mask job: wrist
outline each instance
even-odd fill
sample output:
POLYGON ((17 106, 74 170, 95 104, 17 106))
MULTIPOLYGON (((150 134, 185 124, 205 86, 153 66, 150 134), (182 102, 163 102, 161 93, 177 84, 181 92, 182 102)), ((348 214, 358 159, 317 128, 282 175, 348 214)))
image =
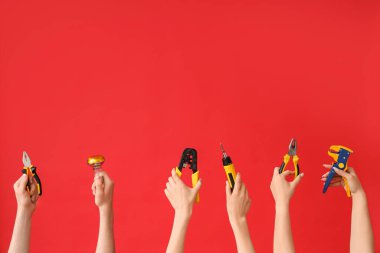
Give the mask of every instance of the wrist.
POLYGON ((18 206, 17 211, 17 216, 22 216, 27 218, 31 218, 34 211, 34 210, 21 206, 18 206))
POLYGON ((233 229, 233 230, 238 229, 240 229, 244 227, 245 225, 246 227, 247 221, 246 216, 241 217, 237 217, 229 216, 230 223, 233 229))
POLYGON ((246 217, 242 217, 238 219, 230 219, 230 223, 233 231, 235 235, 243 233, 248 230, 248 225, 246 217))
POLYGON ((288 210, 289 210, 290 202, 291 201, 276 201, 275 206, 276 208, 276 212, 282 212, 288 210))
POLYGON ((191 209, 190 211, 185 209, 186 210, 176 210, 175 213, 175 218, 176 220, 185 221, 189 221, 192 215, 191 209))
POLYGON ((366 195, 363 189, 364 188, 361 188, 359 189, 353 193, 352 191, 352 200, 355 201, 366 201, 366 195))
POLYGON ((113 205, 111 204, 104 204, 106 205, 99 206, 99 212, 102 214, 112 214, 113 212, 113 205))

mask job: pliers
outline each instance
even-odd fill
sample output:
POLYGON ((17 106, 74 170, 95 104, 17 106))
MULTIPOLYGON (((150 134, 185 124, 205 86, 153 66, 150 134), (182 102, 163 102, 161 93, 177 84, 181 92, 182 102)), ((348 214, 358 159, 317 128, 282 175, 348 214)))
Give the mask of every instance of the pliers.
MULTIPOLYGON (((332 180, 336 174, 335 170, 334 172, 334 167, 340 170, 347 171, 348 169, 348 159, 350 155, 350 154, 354 152, 350 149, 344 146, 338 145, 332 145, 328 151, 328 155, 333 158, 334 162, 332 166, 333 166, 328 175, 325 183, 323 188, 323 192, 324 194, 327 190, 332 180)), ((343 177, 345 189, 346 191, 347 197, 351 197, 351 193, 347 180, 343 177)))
MULTIPOLYGON (((42 188, 41 181, 36 171, 37 169, 36 167, 32 165, 31 161, 27 153, 24 150, 23 155, 23 162, 24 166, 21 172, 29 177, 29 176, 33 176, 37 184, 37 190, 39 195, 41 196, 42 194, 42 188)), ((26 188, 29 193, 30 189, 30 185, 29 178, 26 187, 26 188)))
POLYGON ((285 155, 282 163, 279 170, 280 175, 285 169, 289 161, 291 156, 293 157, 293 162, 295 170, 295 177, 297 177, 299 175, 300 171, 298 161, 299 161, 299 157, 296 154, 297 148, 297 144, 296 139, 292 138, 289 145, 289 149, 287 154, 285 155))
MULTIPOLYGON (((182 170, 187 167, 189 166, 189 167, 192 171, 192 184, 193 188, 195 187, 199 179, 199 172, 197 168, 197 152, 195 149, 191 148, 187 148, 183 151, 180 162, 178 167, 176 167, 176 173, 180 178, 182 175, 182 170)), ((196 202, 199 203, 199 192, 196 197, 196 202)))

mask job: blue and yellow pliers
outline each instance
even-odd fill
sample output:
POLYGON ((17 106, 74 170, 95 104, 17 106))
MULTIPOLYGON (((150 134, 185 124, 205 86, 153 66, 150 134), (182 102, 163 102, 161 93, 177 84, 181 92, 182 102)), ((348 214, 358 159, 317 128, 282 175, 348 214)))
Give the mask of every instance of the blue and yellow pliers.
MULTIPOLYGON (((328 175, 325 183, 323 188, 323 192, 324 194, 327 190, 332 180, 336 174, 335 170, 334 172, 334 167, 340 170, 347 171, 348 169, 348 159, 350 155, 350 154, 354 152, 350 149, 344 146, 340 145, 332 145, 328 151, 328 155, 333 158, 334 162, 332 166, 333 166, 328 175)), ((345 189, 346 191, 347 197, 351 197, 351 193, 347 180, 343 177, 345 189)))
MULTIPOLYGON (((191 148, 187 148, 183 151, 180 162, 178 167, 176 167, 176 173, 180 178, 182 175, 182 170, 187 167, 189 166, 189 167, 192 171, 192 185, 194 188, 199 179, 199 172, 197 168, 197 152, 195 149, 191 148)), ((200 200, 199 196, 199 192, 196 197, 196 201, 198 204, 200 200)))
POLYGON ((297 144, 296 139, 292 138, 290 143, 288 152, 284 157, 283 161, 280 167, 279 171, 280 175, 285 169, 289 161, 291 156, 293 157, 293 161, 295 172, 295 177, 297 177, 299 175, 300 171, 298 162, 299 160, 299 158, 296 153, 297 149, 297 144))
MULTIPOLYGON (((36 167, 32 165, 31 161, 27 153, 24 150, 23 155, 23 162, 24 166, 21 172, 29 177, 29 176, 33 176, 37 184, 37 187, 38 195, 42 195, 42 188, 41 181, 36 171, 37 169, 36 167)), ((26 187, 26 188, 29 193, 30 189, 30 185, 29 178, 26 187)))

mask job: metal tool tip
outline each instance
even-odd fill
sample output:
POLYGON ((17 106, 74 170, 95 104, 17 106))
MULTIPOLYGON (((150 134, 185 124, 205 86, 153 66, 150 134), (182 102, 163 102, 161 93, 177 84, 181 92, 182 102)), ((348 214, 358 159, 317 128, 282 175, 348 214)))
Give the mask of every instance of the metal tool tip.
POLYGON ((220 147, 223 153, 224 152, 225 152, 224 148, 222 143, 220 141, 220 147))

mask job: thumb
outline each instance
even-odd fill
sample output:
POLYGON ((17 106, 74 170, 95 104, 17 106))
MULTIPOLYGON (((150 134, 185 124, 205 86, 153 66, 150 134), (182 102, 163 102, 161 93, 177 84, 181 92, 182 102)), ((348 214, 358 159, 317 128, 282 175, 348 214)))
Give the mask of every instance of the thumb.
POLYGON ((350 174, 342 170, 338 169, 334 167, 335 168, 333 168, 336 173, 341 176, 345 178, 347 178, 351 175, 350 174))
POLYGON ((304 173, 302 173, 298 175, 292 182, 293 183, 291 183, 294 188, 298 186, 297 185, 301 182, 302 177, 303 179, 304 173))
POLYGON ((29 176, 28 178, 27 174, 23 174, 20 181, 19 186, 25 188, 29 180, 29 176))
POLYGON ((193 189, 195 195, 196 194, 199 192, 199 191, 202 185, 202 182, 200 178, 197 183, 193 189))
POLYGON ((228 181, 226 181, 226 198, 229 199, 232 193, 231 194, 231 189, 229 185, 228 181))
POLYGON ((29 179, 27 175, 25 174, 23 174, 18 181, 18 183, 16 187, 14 188, 17 189, 17 192, 22 192, 27 190, 25 190, 29 179))

